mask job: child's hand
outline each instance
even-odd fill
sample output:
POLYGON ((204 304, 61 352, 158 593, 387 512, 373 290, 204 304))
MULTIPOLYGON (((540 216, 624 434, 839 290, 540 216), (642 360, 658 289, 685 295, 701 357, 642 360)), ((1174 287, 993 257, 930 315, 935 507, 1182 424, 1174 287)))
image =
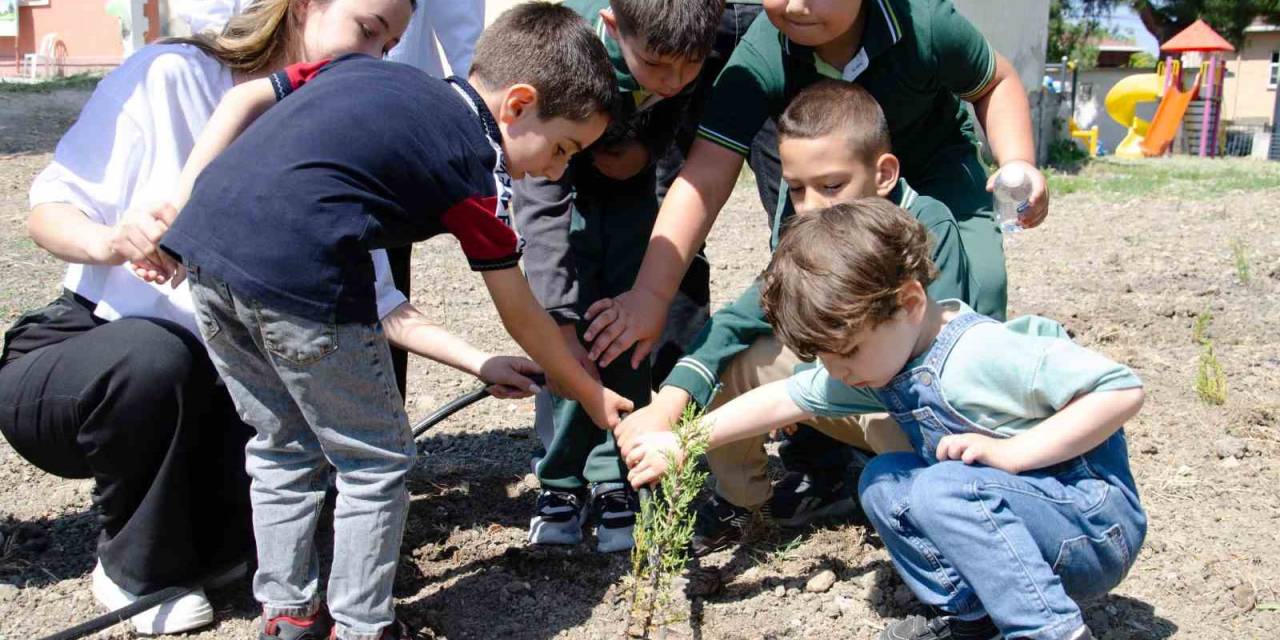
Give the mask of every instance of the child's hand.
POLYGON ((540 387, 527 376, 544 373, 534 361, 522 357, 508 356, 493 356, 486 359, 479 369, 479 377, 485 382, 490 384, 488 390, 493 397, 503 399, 524 398, 540 391, 540 387))
POLYGON ((628 415, 614 430, 614 438, 620 453, 624 458, 648 435, 656 432, 669 431, 679 419, 689 401, 689 395, 684 390, 677 387, 669 386, 663 388, 652 400, 649 404, 628 415))
POLYGON ((176 287, 184 275, 180 264, 160 249, 159 244, 177 215, 177 209, 166 203, 151 208, 127 211, 113 229, 109 242, 110 251, 121 263, 128 262, 133 273, 145 281, 160 284, 172 281, 172 286, 176 287))
POLYGON ((683 453, 679 447, 676 435, 670 431, 657 431, 642 436, 625 459, 629 467, 628 479, 634 489, 650 485, 660 480, 672 463, 678 464, 683 461, 683 453))
POLYGON ((612 299, 602 299, 592 304, 587 310, 586 317, 591 323, 584 335, 584 339, 591 343, 590 358, 605 367, 634 344, 631 366, 634 370, 646 358, 661 336, 666 320, 668 304, 644 289, 632 289, 612 299))
POLYGON ((598 369, 580 340, 577 335, 576 329, 573 324, 564 324, 559 326, 561 334, 570 353, 582 368, 596 381, 600 381, 600 375, 598 369))
POLYGON ((939 461, 958 460, 971 465, 977 463, 1002 470, 1015 475, 1024 470, 1014 439, 1001 439, 973 433, 947 435, 940 440, 935 454, 939 461))
MULTIPOLYGON (((1049 204, 1049 195, 1047 187, 1047 181, 1043 174, 1031 163, 1020 161, 1014 161, 1022 167, 1031 183, 1032 190, 1028 200, 1028 208, 1018 216, 1019 224, 1026 229, 1033 228, 1041 224, 1047 216, 1049 204)), ((996 179, 1001 171, 997 170, 989 178, 985 189, 993 193, 996 179)), ((1001 170, 1013 162, 1002 165, 1001 170)))
POLYGON ((629 400, 619 395, 606 387, 601 386, 599 395, 593 398, 577 398, 596 426, 606 430, 612 430, 620 423, 622 416, 634 410, 634 404, 629 400))

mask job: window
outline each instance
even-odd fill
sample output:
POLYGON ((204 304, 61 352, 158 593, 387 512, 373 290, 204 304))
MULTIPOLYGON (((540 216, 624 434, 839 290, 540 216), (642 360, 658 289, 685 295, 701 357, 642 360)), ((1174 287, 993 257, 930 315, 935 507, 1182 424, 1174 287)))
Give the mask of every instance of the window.
POLYGON ((1280 51, 1273 51, 1271 54, 1268 77, 1268 88, 1273 89, 1277 89, 1278 80, 1280 80, 1280 51))

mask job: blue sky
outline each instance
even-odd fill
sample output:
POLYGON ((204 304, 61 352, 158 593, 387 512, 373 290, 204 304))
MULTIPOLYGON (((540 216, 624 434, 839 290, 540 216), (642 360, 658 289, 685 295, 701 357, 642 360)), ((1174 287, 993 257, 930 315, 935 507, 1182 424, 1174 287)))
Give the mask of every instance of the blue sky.
POLYGON ((1136 44, 1153 55, 1158 55, 1159 46, 1157 41, 1146 29, 1137 15, 1127 6, 1117 7, 1109 19, 1103 22, 1120 33, 1127 33, 1136 39, 1136 44))

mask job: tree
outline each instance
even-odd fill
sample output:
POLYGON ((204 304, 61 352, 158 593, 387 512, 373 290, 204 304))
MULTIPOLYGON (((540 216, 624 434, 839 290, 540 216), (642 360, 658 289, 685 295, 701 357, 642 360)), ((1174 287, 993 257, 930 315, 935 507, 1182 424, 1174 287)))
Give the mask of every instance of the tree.
POLYGON ((1164 43, 1199 18, 1203 19, 1226 39, 1237 47, 1243 45, 1245 29, 1258 17, 1270 22, 1280 23, 1280 0, 1052 0, 1063 3, 1067 11, 1079 16, 1081 20, 1100 20, 1111 13, 1116 7, 1130 6, 1139 17, 1145 27, 1160 43, 1164 43))
POLYGON ((1101 28, 1101 24, 1097 16, 1087 14, 1082 7, 1073 6, 1072 0, 1050 0, 1049 33, 1047 52, 1047 61, 1055 62, 1065 58, 1074 61, 1085 69, 1096 65, 1098 50, 1095 39, 1101 28))

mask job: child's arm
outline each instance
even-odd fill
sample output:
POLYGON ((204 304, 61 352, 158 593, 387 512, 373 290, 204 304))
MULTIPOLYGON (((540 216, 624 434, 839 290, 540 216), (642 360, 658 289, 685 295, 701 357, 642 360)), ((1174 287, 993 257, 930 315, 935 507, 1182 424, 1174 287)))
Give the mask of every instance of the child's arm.
POLYGON ((940 440, 936 453, 938 460, 960 460, 968 464, 980 463, 1015 474, 1047 467, 1086 453, 1101 444, 1138 412, 1145 400, 1142 387, 1088 393, 1079 397, 1033 428, 1007 439, 998 439, 976 434, 948 435, 940 440))
MULTIPOLYGON (((996 66, 993 77, 985 92, 971 100, 976 115, 986 135, 993 155, 999 168, 1014 162, 1023 162, 1032 183, 1029 207, 1019 218, 1022 225, 1027 228, 1038 226, 1047 217, 1049 200, 1046 180, 1036 167, 1036 157, 1029 104, 1025 90, 1015 70, 1006 58, 995 53, 996 66)), ((998 170, 988 181, 987 190, 992 190, 998 170)))
POLYGON ((632 366, 637 368, 661 336, 668 310, 686 270, 731 194, 744 161, 743 156, 699 137, 693 143, 686 163, 665 197, 656 220, 640 270, 631 289, 615 298, 598 302, 588 309, 587 318, 592 321, 583 338, 592 342, 590 357, 604 367, 633 345, 637 345, 632 357, 632 366))
POLYGON ((404 302, 381 320, 388 339, 395 346, 475 376, 492 385, 489 390, 496 398, 525 398, 540 389, 527 375, 543 372, 537 364, 525 358, 508 356, 494 356, 476 348, 461 338, 434 324, 418 309, 408 302, 404 302))
MULTIPOLYGON (((702 418, 710 427, 708 449, 714 449, 739 440, 768 433, 784 426, 810 419, 814 416, 800 408, 788 393, 788 380, 782 380, 764 385, 738 397, 702 418)), ((627 478, 635 488, 648 485, 660 479, 667 469, 669 462, 678 462, 682 453, 676 444, 675 434, 670 431, 658 431, 640 435, 625 460, 631 469, 627 478)))
POLYGON ((554 322, 536 301, 524 276, 517 267, 482 271, 483 278, 504 326, 512 337, 547 373, 549 380, 553 381, 565 395, 580 402, 596 424, 604 428, 613 429, 621 419, 621 415, 632 410, 634 404, 596 382, 578 363, 566 347, 554 322))

